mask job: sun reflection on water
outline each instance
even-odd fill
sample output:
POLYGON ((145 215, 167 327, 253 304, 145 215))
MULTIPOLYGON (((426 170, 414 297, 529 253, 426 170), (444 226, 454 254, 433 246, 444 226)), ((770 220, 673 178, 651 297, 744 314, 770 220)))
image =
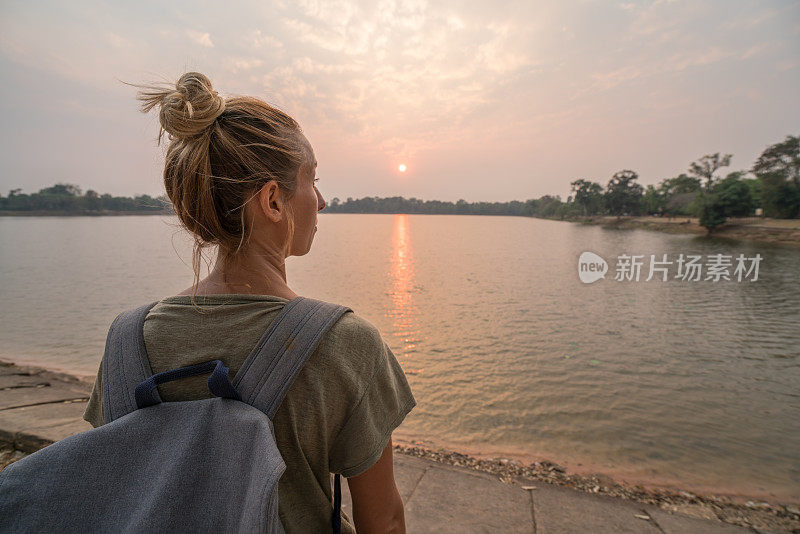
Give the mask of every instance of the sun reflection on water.
MULTIPOLYGON (((419 328, 417 319, 419 312, 415 299, 415 293, 419 291, 415 284, 415 267, 413 250, 411 245, 408 215, 400 214, 394 216, 392 238, 392 252, 390 277, 391 283, 388 292, 392 305, 385 315, 393 320, 391 334, 396 342, 392 345, 401 347, 399 357, 406 357, 416 352, 421 341, 419 328)), ((408 374, 413 374, 422 370, 407 369, 408 374)))

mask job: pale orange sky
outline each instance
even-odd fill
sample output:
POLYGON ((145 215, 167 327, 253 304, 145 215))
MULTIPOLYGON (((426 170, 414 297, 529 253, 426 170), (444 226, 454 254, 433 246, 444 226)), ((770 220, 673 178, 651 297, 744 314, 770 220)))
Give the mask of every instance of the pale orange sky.
POLYGON ((3 196, 17 186, 30 193, 59 181, 114 194, 161 194, 161 149, 156 147, 157 117, 139 114, 133 89, 117 81, 175 80, 185 70, 204 71, 222 94, 251 94, 277 105, 299 120, 316 151, 320 189, 327 198, 396 195, 438 200, 522 200, 548 194, 568 195, 570 182, 580 177, 605 184, 616 170, 634 169, 644 185, 684 172, 692 160, 715 151, 735 154, 730 170, 747 169, 764 147, 800 132, 800 5, 790 1, 500 2, 379 1, 205 3, 181 2, 76 3, 72 2, 3 2, 0 6, 0 93, 3 171, 0 181, 3 196))

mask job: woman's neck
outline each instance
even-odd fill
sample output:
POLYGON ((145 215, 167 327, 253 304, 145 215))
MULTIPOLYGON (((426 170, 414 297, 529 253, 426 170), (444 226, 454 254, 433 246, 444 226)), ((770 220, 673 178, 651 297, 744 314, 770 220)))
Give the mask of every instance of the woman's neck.
MULTIPOLYGON (((286 281, 285 263, 283 258, 277 255, 262 254, 258 255, 243 255, 237 260, 230 260, 226 261, 224 257, 218 257, 213 269, 206 278, 200 280, 194 293, 196 295, 228 294, 239 294, 272 295, 290 300, 298 296, 289 287, 286 281)), ((183 291, 179 295, 192 295, 194 289, 190 287, 183 291)))

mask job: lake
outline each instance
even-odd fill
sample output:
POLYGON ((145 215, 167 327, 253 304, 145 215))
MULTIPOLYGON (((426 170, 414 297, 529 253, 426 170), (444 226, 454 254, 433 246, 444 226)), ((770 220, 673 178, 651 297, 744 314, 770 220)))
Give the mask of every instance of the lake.
MULTIPOLYGON (((524 459, 547 458, 578 472, 602 472, 630 482, 651 482, 688 489, 797 501, 800 493, 800 249, 641 230, 615 230, 564 222, 518 217, 426 215, 322 214, 311 253, 287 260, 288 282, 298 294, 344 304, 377 325, 405 370, 418 404, 395 435, 399 438, 471 453, 524 459), (650 254, 676 261, 681 254, 698 256, 761 257, 757 279, 748 278, 713 281, 675 278, 677 263, 664 282, 659 274, 647 282, 650 254), (606 278, 586 285, 578 277, 578 257, 589 250, 609 262, 606 278), (614 280, 620 255, 644 255, 640 280, 614 280)), ((109 324, 119 311, 178 293, 192 284, 190 241, 173 218, 164 216, 122 216, 118 217, 0 217, 0 358, 88 375, 96 374, 109 324)))

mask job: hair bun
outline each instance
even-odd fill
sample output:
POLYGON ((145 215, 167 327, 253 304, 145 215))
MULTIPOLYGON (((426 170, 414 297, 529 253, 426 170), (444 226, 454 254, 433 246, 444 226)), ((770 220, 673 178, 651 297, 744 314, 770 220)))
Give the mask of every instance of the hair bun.
POLYGON ((152 86, 146 87, 138 93, 137 97, 142 103, 142 112, 148 112, 156 105, 160 106, 159 117, 162 131, 159 136, 165 131, 171 136, 179 138, 191 138, 202 134, 225 111, 225 100, 214 91, 210 81, 203 73, 189 72, 182 75, 173 87, 168 86, 164 87, 152 86))

